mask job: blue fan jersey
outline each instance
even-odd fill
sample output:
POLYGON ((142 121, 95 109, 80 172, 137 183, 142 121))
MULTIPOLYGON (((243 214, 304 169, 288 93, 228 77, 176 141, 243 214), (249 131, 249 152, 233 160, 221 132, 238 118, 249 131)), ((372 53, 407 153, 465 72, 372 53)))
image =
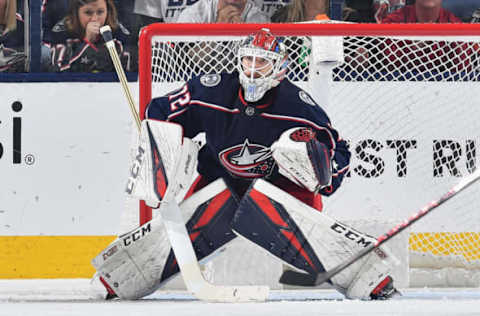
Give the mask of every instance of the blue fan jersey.
POLYGON ((296 127, 308 127, 316 132, 316 138, 330 149, 334 167, 331 187, 322 188, 321 194, 328 195, 334 192, 340 185, 349 165, 350 155, 346 142, 340 138, 338 132, 332 127, 326 114, 313 100, 308 94, 287 80, 283 80, 277 87, 270 90, 259 102, 253 104, 245 102, 237 74, 208 74, 191 79, 181 88, 165 96, 153 99, 147 109, 146 118, 174 122, 183 126, 185 137, 192 138, 204 131, 206 143, 200 150, 198 160, 198 172, 210 182, 222 176, 227 183, 247 183, 256 178, 263 178, 273 183, 281 176, 272 155, 270 147, 284 131, 296 127))

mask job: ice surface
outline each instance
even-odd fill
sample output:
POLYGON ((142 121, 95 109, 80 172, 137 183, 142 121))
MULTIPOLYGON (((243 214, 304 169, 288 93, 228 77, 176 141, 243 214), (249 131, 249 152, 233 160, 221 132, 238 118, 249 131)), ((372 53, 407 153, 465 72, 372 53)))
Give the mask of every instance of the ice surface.
POLYGON ((403 296, 387 301, 370 301, 344 300, 341 295, 333 290, 304 290, 272 291, 268 301, 264 303, 209 303, 196 300, 190 294, 183 292, 169 292, 159 291, 144 299, 137 301, 103 301, 96 296, 97 292, 89 285, 89 280, 76 279, 74 280, 0 280, 0 316, 8 316, 42 316, 103 315, 128 316, 132 315, 179 316, 193 315, 210 316, 253 316, 257 315, 280 316, 308 316, 337 315, 342 316, 365 315, 426 316, 459 315, 480 315, 480 289, 410 289, 402 291, 403 296))

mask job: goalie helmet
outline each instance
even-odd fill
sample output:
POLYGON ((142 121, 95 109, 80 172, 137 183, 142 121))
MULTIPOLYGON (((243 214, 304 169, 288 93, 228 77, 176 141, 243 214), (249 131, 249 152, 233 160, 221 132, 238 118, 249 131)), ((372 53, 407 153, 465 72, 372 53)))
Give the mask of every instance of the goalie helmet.
POLYGON ((247 102, 255 102, 261 99, 268 90, 278 85, 285 76, 288 64, 288 55, 285 47, 281 40, 272 35, 268 29, 263 29, 247 37, 240 46, 238 52, 238 61, 237 65, 239 73, 239 79, 244 91, 244 97, 247 102))

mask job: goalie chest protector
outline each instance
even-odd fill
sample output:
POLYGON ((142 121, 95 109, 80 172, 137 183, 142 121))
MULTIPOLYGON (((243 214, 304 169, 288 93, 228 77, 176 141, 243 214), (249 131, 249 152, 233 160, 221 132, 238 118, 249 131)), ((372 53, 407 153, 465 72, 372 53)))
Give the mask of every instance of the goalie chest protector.
MULTIPOLYGON (((313 100, 308 94, 287 80, 283 80, 277 87, 270 90, 258 103, 248 103, 243 99, 237 72, 230 74, 205 75, 191 79, 181 88, 163 97, 153 99, 148 108, 146 113, 149 118, 169 121, 181 124, 184 129, 184 136, 191 138, 204 131, 207 144, 200 150, 198 171, 210 181, 223 176, 227 180, 243 178, 249 180, 262 177, 273 179, 278 176, 278 170, 272 157, 270 147, 284 131, 298 126, 308 127, 315 131, 317 139, 329 148, 339 170, 346 169, 350 155, 345 142, 339 138, 337 131, 331 127, 328 116, 313 100)), ((333 192, 340 183, 341 179, 333 184, 333 192)))

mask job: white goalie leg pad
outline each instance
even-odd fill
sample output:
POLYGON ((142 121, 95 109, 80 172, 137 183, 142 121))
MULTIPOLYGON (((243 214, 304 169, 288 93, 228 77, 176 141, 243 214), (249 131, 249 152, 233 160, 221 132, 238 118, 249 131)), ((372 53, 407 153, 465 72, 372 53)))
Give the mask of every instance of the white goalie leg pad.
MULTIPOLYGON (((165 222, 162 216, 156 216, 153 220, 130 232, 119 237, 91 261, 97 271, 97 275, 102 278, 120 299, 138 299, 150 294, 162 286, 163 282, 160 282, 171 248, 165 222)), ((191 218, 197 209, 221 193, 227 188, 222 179, 218 179, 195 193, 179 205, 181 216, 184 220, 191 218)), ((263 293, 259 287, 259 291, 248 291, 242 287, 237 287, 238 293, 229 294, 227 287, 212 288, 209 291, 218 294, 217 300, 246 301, 255 300, 258 294, 264 301, 268 293, 263 293)), ((227 247, 227 243, 202 260, 202 263, 206 263, 227 247)), ((202 280, 193 279, 193 285, 198 288, 210 285, 202 280)), ((187 264, 190 269, 199 263, 194 256, 194 261, 187 264)), ((190 242, 186 233, 187 242, 190 242)))
MULTIPOLYGON (((296 199, 287 193, 267 182, 262 180, 256 180, 254 188, 282 205, 287 211, 308 241, 326 270, 333 268, 375 241, 373 237, 369 236, 343 224, 296 199)), ((368 255, 340 273, 331 280, 334 286, 349 299, 368 299, 373 290, 392 272, 393 266, 399 262, 383 245, 382 247, 368 255)))
MULTIPOLYGON (((166 193, 166 188, 171 182, 175 182, 174 188, 167 191, 172 195, 178 203, 182 201, 197 176, 196 168, 197 164, 198 146, 191 140, 182 136, 183 130, 181 126, 177 124, 167 122, 152 120, 143 120, 136 154, 132 161, 132 165, 126 187, 126 192, 132 196, 145 201, 147 205, 157 209, 161 200, 155 191, 153 179, 158 176, 154 172, 156 166, 158 169, 159 160, 154 158, 157 153, 161 158, 162 169, 155 172, 165 179, 164 187, 156 190, 165 190, 159 194, 166 193)), ((163 196, 163 200, 170 198, 163 196)))
POLYGON ((302 127, 298 127, 287 130, 283 133, 277 141, 271 145, 272 155, 279 167, 279 173, 298 185, 306 188, 311 192, 317 192, 322 188, 331 184, 332 170, 330 153, 326 146, 320 143, 314 138, 315 134, 310 129, 302 127))
MULTIPOLYGON (((372 292, 384 279, 392 273, 394 265, 397 263, 397 259, 388 251, 387 247, 382 246, 352 265, 331 279, 332 283, 348 298, 353 299, 369 299, 372 292)), ((327 270, 328 270, 340 264, 367 246, 376 242, 374 238, 358 231, 337 221, 328 227, 321 228, 315 228, 307 238, 327 270)), ((299 220, 302 216, 297 214, 293 217, 299 220)), ((303 232, 303 226, 309 226, 304 223, 300 226, 303 232)))
POLYGON ((119 237, 96 257, 92 260, 92 264, 98 272, 98 276, 103 278, 106 283, 110 286, 118 297, 124 299, 137 299, 153 293, 160 285, 161 275, 171 248, 160 216, 132 231, 119 237))

